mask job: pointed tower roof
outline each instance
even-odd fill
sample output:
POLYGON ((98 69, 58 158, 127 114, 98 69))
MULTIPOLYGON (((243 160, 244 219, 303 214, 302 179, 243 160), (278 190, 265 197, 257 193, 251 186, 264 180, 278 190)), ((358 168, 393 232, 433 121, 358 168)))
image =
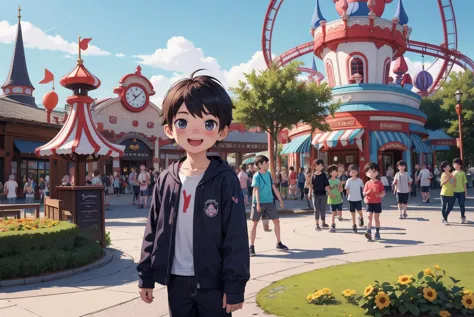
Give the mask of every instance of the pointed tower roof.
POLYGON ((32 95, 34 88, 29 78, 26 62, 22 35, 21 22, 21 9, 19 6, 18 11, 18 23, 17 34, 13 56, 9 73, 5 82, 2 87, 5 97, 16 101, 26 105, 36 107, 35 99, 32 95))
POLYGON ((319 4, 319 0, 316 0, 316 4, 315 9, 311 23, 311 27, 314 29, 318 28, 320 26, 320 22, 322 21, 326 21, 321 12, 319 4))
POLYGON ((403 5, 402 0, 398 0, 398 3, 396 11, 394 18, 396 18, 399 20, 399 24, 403 26, 408 24, 409 20, 408 16, 405 10, 403 5))
POLYGON ((314 71, 318 71, 316 65, 314 57, 313 56, 311 69, 314 71))

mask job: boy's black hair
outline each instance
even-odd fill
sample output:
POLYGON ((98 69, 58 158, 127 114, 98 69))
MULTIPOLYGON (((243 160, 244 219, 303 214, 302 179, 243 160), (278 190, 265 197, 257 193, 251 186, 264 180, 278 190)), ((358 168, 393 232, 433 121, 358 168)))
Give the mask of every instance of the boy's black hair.
POLYGON ((329 166, 327 172, 328 170, 328 172, 330 175, 332 171, 338 171, 338 166, 334 164, 329 166))
POLYGON ((453 164, 457 164, 460 165, 461 169, 463 166, 463 162, 460 158, 456 158, 453 160, 453 164))
POLYGON ((323 166, 325 165, 323 160, 321 159, 316 159, 318 160, 314 160, 313 165, 323 165, 323 166))
POLYGON ((259 155, 255 157, 254 165, 255 164, 260 170, 260 164, 263 164, 265 162, 269 162, 268 156, 267 158, 265 155, 259 155))
POLYGON ((301 167, 300 170, 300 172, 304 172, 305 168, 304 170, 304 167, 301 167))
POLYGON ((444 172, 444 169, 448 166, 450 166, 450 163, 447 161, 443 161, 440 166, 440 167, 444 172))
POLYGON ((350 164, 348 168, 349 172, 353 170, 359 172, 359 169, 357 165, 353 164, 350 164))
POLYGON ((243 164, 240 166, 240 170, 245 171, 247 167, 247 164, 243 164))
POLYGON ((377 163, 373 162, 369 162, 365 165, 364 170, 364 172, 368 172, 370 170, 374 170, 378 172, 379 172, 379 165, 377 163))
POLYGON ((400 166, 404 166, 405 168, 407 167, 407 163, 403 160, 399 160, 401 161, 398 161, 396 165, 397 167, 400 166))
POLYGON ((290 166, 289 169, 290 171, 294 171, 294 167, 292 166, 290 166))
POLYGON ((219 131, 221 131, 226 127, 230 126, 232 119, 232 114, 233 104, 231 99, 222 85, 219 80, 211 76, 205 75, 193 77, 196 73, 205 69, 198 69, 191 74, 190 78, 186 78, 178 81, 170 88, 166 94, 162 104, 162 114, 163 120, 162 125, 168 125, 172 130, 173 126, 173 120, 179 109, 184 103, 190 114, 194 117, 202 118, 204 114, 209 114, 219 119, 219 131))
POLYGON ((95 177, 100 176, 100 170, 96 169, 93 173, 93 174, 95 177))

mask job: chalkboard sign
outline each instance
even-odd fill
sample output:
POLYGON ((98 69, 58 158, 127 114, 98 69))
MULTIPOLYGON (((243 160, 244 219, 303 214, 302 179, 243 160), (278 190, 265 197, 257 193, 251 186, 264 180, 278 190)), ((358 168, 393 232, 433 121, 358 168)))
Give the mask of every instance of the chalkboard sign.
POLYGON ((76 191, 76 224, 80 229, 81 235, 95 241, 103 240, 103 215, 102 190, 95 190, 82 190, 76 191))

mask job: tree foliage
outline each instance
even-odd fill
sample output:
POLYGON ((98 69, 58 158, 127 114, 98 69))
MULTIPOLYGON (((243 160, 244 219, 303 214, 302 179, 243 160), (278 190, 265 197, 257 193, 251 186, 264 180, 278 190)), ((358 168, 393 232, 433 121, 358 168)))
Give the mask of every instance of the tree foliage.
POLYGON ((456 102, 454 95, 458 88, 464 93, 461 101, 462 109, 462 128, 464 152, 465 161, 472 161, 474 157, 474 143, 471 141, 474 140, 474 74, 470 71, 451 73, 449 78, 437 92, 431 97, 423 101, 421 106, 423 111, 428 115, 428 121, 426 127, 429 129, 444 129, 450 135, 454 137, 459 137, 458 118, 455 110, 456 102))
POLYGON ((250 127, 257 127, 269 133, 276 142, 274 149, 278 149, 278 135, 284 128, 290 128, 296 124, 303 121, 311 125, 313 132, 317 128, 324 131, 330 129, 325 121, 326 115, 332 115, 339 105, 331 103, 332 98, 331 89, 324 83, 319 86, 313 82, 305 82, 298 80, 300 62, 292 62, 283 67, 278 67, 274 65, 267 69, 257 73, 254 69, 250 74, 245 74, 246 82, 239 81, 238 86, 231 89, 235 96, 234 104, 236 108, 234 118, 250 127))

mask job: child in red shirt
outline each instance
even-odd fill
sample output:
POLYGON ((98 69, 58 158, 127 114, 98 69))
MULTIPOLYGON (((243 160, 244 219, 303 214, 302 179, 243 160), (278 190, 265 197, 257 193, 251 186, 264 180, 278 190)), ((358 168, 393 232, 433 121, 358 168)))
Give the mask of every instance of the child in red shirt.
POLYGON ((375 218, 376 232, 374 236, 375 240, 380 240, 380 234, 379 232, 380 228, 380 214, 382 211, 382 199, 385 195, 385 189, 383 183, 378 179, 379 173, 379 164, 372 162, 366 164, 364 169, 367 177, 369 178, 364 187, 363 194, 365 196, 366 210, 368 214, 368 219, 367 230, 365 236, 369 241, 372 240, 372 236, 371 231, 373 218, 375 218))

